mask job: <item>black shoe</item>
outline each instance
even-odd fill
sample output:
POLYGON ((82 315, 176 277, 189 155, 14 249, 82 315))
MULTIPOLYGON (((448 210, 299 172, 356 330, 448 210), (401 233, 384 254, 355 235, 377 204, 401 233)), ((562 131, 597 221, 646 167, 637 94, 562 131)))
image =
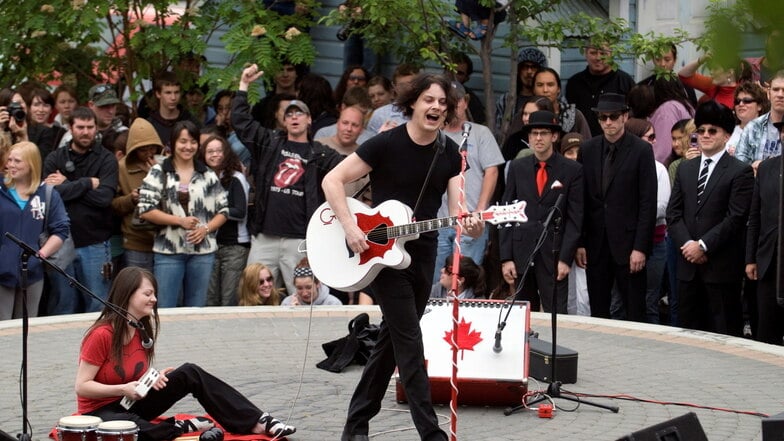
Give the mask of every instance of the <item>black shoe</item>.
POLYGON ((224 441, 224 431, 217 427, 213 427, 201 433, 199 437, 199 441, 224 441))

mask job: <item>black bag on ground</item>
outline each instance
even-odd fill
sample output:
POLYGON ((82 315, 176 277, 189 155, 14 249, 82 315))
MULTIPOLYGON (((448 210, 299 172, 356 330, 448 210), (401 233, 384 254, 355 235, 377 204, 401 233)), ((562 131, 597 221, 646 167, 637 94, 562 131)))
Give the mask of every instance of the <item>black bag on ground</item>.
POLYGON ((318 368, 338 373, 353 362, 361 365, 365 365, 369 358, 371 352, 375 345, 379 332, 379 326, 370 324, 368 314, 362 312, 348 323, 349 335, 342 338, 325 343, 321 346, 328 358, 316 364, 318 368))

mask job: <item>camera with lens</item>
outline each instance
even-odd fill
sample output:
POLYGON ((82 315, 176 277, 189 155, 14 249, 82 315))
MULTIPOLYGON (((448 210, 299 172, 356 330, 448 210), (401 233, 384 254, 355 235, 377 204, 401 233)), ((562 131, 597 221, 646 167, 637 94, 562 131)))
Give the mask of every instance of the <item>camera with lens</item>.
POLYGON ((338 30, 336 34, 336 38, 340 41, 346 41, 349 37, 353 30, 355 26, 355 22, 352 20, 344 25, 338 30))
POLYGON ((25 121, 26 117, 26 113, 19 102, 12 102, 8 104, 7 109, 9 115, 15 119, 17 123, 21 123, 25 121))

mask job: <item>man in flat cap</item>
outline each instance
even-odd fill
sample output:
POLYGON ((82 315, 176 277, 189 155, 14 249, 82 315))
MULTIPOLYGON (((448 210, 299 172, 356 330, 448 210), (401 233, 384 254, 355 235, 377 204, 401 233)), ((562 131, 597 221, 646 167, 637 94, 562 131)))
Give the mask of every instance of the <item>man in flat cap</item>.
POLYGON ((726 143, 736 125, 731 110, 715 101, 700 104, 694 116, 701 156, 682 162, 677 171, 667 212, 668 231, 674 243, 680 250, 677 267, 680 325, 687 328, 740 336, 742 332, 741 286, 744 270, 744 235, 753 191, 754 179, 752 167, 726 153, 726 143))
POLYGON ((645 297, 647 280, 646 259, 651 252, 656 216, 657 181, 653 155, 650 145, 624 129, 629 109, 622 94, 609 93, 601 96, 596 107, 592 109, 601 125, 602 134, 581 144, 578 159, 584 166, 585 200, 582 246, 577 250, 576 263, 586 269, 592 316, 610 318, 611 291, 616 284, 628 320, 645 321, 645 297))

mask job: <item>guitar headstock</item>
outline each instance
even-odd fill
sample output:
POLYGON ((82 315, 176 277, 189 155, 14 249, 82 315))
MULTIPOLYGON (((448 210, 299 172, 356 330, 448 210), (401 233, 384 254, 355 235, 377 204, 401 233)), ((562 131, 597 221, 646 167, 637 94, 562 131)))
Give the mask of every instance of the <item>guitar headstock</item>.
POLYGON ((482 215, 482 220, 495 225, 505 223, 514 223, 527 222, 528 220, 526 213, 525 215, 526 201, 520 201, 514 203, 503 205, 496 205, 489 207, 481 213, 482 215))

